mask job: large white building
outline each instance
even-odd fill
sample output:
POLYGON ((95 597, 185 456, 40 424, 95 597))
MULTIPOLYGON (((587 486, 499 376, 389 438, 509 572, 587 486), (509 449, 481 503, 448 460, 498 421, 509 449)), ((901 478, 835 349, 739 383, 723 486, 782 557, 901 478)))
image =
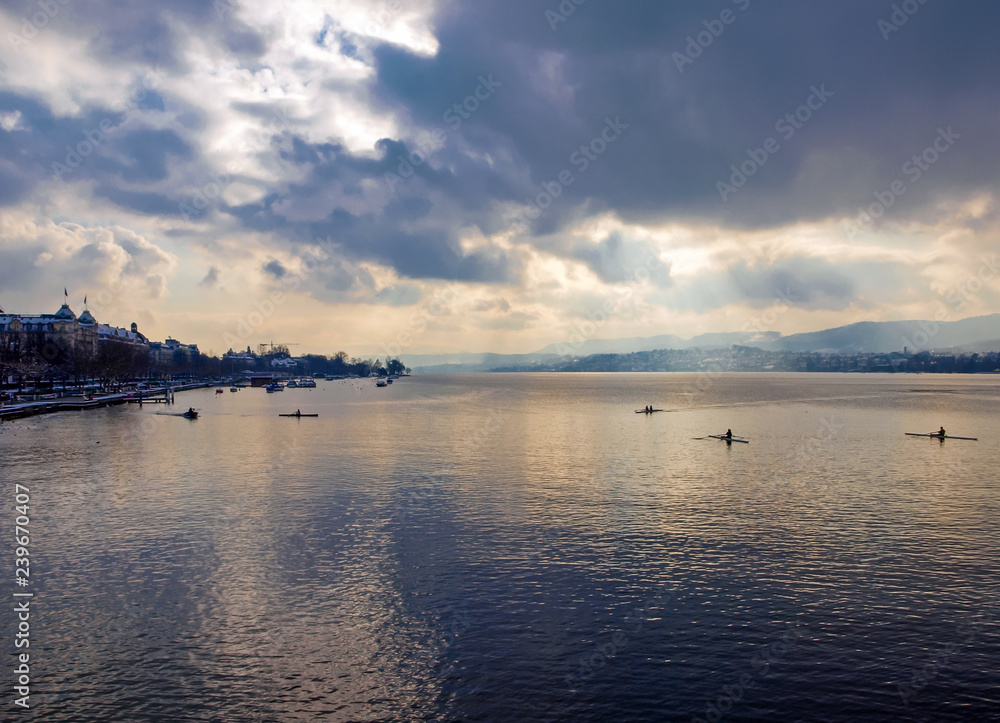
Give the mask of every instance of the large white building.
POLYGON ((65 302, 54 314, 13 314, 0 312, 0 354, 5 361, 23 361, 41 356, 42 360, 51 361, 73 357, 97 358, 100 343, 115 342, 148 348, 149 341, 139 332, 134 322, 130 330, 99 323, 88 309, 77 316, 65 302))

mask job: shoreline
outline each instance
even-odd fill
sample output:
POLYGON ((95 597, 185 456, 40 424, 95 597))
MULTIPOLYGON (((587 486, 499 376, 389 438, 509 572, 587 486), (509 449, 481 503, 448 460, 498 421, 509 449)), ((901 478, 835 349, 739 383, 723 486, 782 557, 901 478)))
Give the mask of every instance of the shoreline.
POLYGON ((212 382, 197 382, 172 386, 165 386, 144 390, 137 396, 137 392, 108 394, 89 398, 77 396, 48 399, 10 404, 0 405, 0 423, 5 421, 65 411, 79 411, 131 403, 164 403, 164 398, 167 393, 173 394, 177 392, 210 387, 219 385, 212 382))

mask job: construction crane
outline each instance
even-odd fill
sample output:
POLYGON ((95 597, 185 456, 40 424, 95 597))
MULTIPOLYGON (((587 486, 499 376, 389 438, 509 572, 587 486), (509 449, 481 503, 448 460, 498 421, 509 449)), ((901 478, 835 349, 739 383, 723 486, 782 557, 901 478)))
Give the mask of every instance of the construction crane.
POLYGON ((287 353, 290 346, 300 345, 300 343, 275 343, 272 341, 268 343, 262 343, 258 345, 258 356, 265 356, 269 354, 279 353, 283 351, 287 353))

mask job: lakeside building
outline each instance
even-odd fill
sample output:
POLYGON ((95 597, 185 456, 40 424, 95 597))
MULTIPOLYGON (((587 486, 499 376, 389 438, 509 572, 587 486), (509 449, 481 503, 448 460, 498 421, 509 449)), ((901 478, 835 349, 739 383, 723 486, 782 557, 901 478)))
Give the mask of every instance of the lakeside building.
POLYGON ((151 342, 139 330, 135 322, 127 329, 99 322, 87 308, 78 316, 70 307, 67 300, 54 314, 7 313, 0 309, 0 362, 15 363, 38 361, 60 364, 76 361, 101 359, 104 345, 118 344, 137 352, 145 352, 154 365, 167 365, 179 361, 186 363, 199 353, 196 344, 185 345, 174 339, 168 339, 164 342, 151 342))
POLYGON ((182 364, 188 364, 199 352, 197 344, 184 344, 172 338, 168 338, 163 342, 150 342, 149 345, 151 361, 155 364, 163 366, 173 363, 182 364))
POLYGON ((96 357, 102 342, 115 342, 147 347, 148 341, 134 323, 127 329, 99 323, 87 308, 78 317, 68 304, 64 303, 54 314, 0 313, 0 351, 4 352, 6 357, 17 361, 46 349, 56 349, 62 354, 96 357))

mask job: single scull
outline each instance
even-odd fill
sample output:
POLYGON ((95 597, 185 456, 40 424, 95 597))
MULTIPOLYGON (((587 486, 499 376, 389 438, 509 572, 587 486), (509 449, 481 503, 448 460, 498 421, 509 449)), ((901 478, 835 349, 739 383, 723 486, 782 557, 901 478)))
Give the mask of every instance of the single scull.
POLYGON ((941 435, 937 433, 904 433, 908 436, 917 436, 941 439, 953 439, 974 441, 978 441, 978 438, 965 437, 949 435, 941 435))
POLYGON ((749 443, 749 440, 732 437, 728 437, 724 435, 708 435, 709 437, 729 442, 734 442, 749 443))

